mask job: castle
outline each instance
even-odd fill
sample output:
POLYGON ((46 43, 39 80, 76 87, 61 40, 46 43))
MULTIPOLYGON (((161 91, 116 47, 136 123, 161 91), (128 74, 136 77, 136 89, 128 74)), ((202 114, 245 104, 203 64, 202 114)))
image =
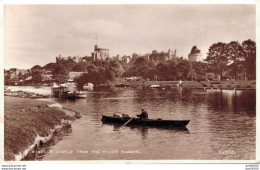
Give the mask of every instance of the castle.
POLYGON ((83 57, 76 56, 70 57, 72 56, 64 57, 63 58, 60 54, 57 58, 56 56, 56 63, 62 60, 64 61, 71 60, 72 60, 77 63, 90 61, 103 60, 108 60, 109 58, 109 49, 99 48, 96 44, 94 47, 94 52, 91 53, 91 56, 87 56, 83 57))

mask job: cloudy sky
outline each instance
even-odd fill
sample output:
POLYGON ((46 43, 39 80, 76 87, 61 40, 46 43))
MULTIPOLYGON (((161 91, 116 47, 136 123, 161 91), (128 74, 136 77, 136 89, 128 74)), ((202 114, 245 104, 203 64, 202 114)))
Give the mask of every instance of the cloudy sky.
POLYGON ((234 40, 241 42, 248 39, 256 40, 255 5, 80 5, 5 5, 4 11, 5 27, 5 68, 24 68, 28 69, 37 64, 42 66, 50 62, 55 62, 55 57, 60 54, 63 56, 90 56, 93 51, 95 43, 95 37, 97 37, 99 46, 105 48, 109 48, 111 57, 117 54, 124 55, 130 55, 134 52, 141 54, 148 53, 155 49, 158 51, 168 51, 168 49, 177 49, 177 55, 186 58, 192 47, 196 44, 205 56, 210 45, 217 42, 229 42, 234 40))

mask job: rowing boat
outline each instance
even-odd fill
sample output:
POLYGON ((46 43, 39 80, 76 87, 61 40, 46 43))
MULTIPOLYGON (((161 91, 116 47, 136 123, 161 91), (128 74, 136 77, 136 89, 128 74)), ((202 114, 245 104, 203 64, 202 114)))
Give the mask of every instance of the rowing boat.
POLYGON ((190 120, 163 120, 159 118, 157 119, 151 119, 143 120, 139 118, 131 118, 127 116, 124 116, 120 117, 119 115, 115 115, 111 116, 102 115, 102 117, 101 121, 105 123, 110 123, 121 124, 123 125, 129 121, 128 125, 139 125, 144 126, 161 127, 186 127, 190 120), (130 121, 128 120, 133 119, 130 121))

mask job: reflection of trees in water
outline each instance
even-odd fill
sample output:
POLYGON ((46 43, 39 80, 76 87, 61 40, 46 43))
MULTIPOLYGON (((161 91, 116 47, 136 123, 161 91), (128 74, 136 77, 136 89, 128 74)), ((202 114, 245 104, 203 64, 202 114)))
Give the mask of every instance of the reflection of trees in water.
POLYGON ((176 88, 174 89, 165 89, 167 90, 159 89, 136 89, 136 97, 138 97, 137 100, 141 98, 141 99, 145 100, 162 99, 168 99, 175 100, 188 101, 186 102, 192 101, 197 102, 201 102, 203 98, 200 97, 205 95, 205 94, 198 90, 190 89, 184 89, 176 88), (196 93, 197 92, 199 93, 196 93))
POLYGON ((184 103, 197 105, 205 102, 205 97, 206 95, 204 90, 200 90, 184 88, 180 92, 180 100, 184 103))
POLYGON ((256 91, 252 90, 251 91, 247 91, 243 90, 245 91, 239 91, 239 93, 237 92, 232 96, 232 100, 233 108, 236 112, 235 113, 239 110, 249 113, 251 115, 255 115, 256 113, 256 91))
POLYGON ((207 93, 207 97, 206 98, 208 99, 206 99, 208 103, 210 109, 222 111, 228 108, 228 98, 227 96, 223 96, 223 95, 222 91, 211 91, 207 93))
POLYGON ((255 114, 256 110, 256 95, 255 91, 245 91, 247 90, 241 91, 224 91, 220 90, 222 91, 209 92, 207 95, 207 102, 210 108, 215 110, 217 111, 221 111, 228 110, 234 113, 247 112, 245 113, 251 114, 255 114))
POLYGON ((124 91, 124 89, 120 88, 121 89, 117 88, 101 88, 97 89, 94 89, 96 90, 88 94, 91 95, 91 98, 99 100, 99 99, 111 97, 119 97, 124 91))
POLYGON ((136 100, 151 100, 155 98, 159 98, 161 93, 160 94, 161 89, 137 89, 136 88, 135 93, 136 100))

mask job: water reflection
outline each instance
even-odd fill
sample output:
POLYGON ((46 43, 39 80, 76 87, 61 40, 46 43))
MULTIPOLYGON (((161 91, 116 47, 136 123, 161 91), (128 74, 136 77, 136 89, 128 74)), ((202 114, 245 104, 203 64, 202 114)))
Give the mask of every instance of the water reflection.
POLYGON ((149 129, 155 129, 161 131, 163 133, 165 131, 169 131, 171 133, 183 133, 190 134, 188 128, 184 127, 151 127, 135 125, 127 125, 125 126, 121 124, 114 123, 102 122, 102 127, 103 125, 105 129, 107 125, 108 126, 113 126, 113 131, 121 132, 120 131, 120 129, 124 127, 128 127, 131 130, 137 130, 141 133, 142 139, 146 139, 146 137, 149 131, 149 129))
POLYGON ((58 150, 65 148, 69 150, 89 150, 94 149, 115 150, 139 150, 141 154, 130 155, 122 154, 105 155, 85 154, 62 154, 54 155, 48 154, 44 155, 43 160, 94 160, 129 159, 127 160, 148 159, 211 159, 215 160, 224 159, 255 159, 256 135, 256 91, 228 90, 217 90, 183 89, 178 88, 170 89, 142 89, 120 88, 112 89, 100 89, 89 92, 86 99, 79 99, 74 101, 68 100, 63 101, 55 99, 54 100, 61 103, 66 107, 68 107, 81 113, 83 118, 73 123, 73 132, 61 141, 52 146, 51 149, 58 150), (145 108, 149 114, 149 118, 154 119, 161 118, 167 120, 191 120, 186 129, 173 129, 157 128, 137 126, 121 126, 114 124, 102 124, 101 119, 102 115, 109 115, 125 113, 132 117, 141 112, 140 108, 145 108), (222 152, 228 149, 234 150, 236 154, 223 155, 222 152))
POLYGON ((249 115, 254 116, 256 113, 256 98, 255 91, 251 91, 225 90, 220 90, 218 91, 212 91, 208 93, 207 92, 207 97, 208 109, 213 109, 216 111, 221 112, 225 111, 224 112, 228 110, 231 113, 238 114, 245 113, 249 115))

